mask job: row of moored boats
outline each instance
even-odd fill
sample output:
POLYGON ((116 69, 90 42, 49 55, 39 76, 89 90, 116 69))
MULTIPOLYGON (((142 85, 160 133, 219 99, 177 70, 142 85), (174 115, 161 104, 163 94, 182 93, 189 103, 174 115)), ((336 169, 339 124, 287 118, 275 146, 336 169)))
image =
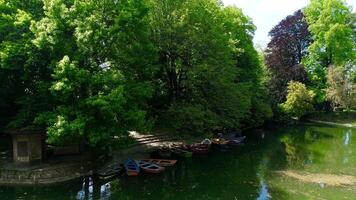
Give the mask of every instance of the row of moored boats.
POLYGON ((166 167, 174 166, 177 162, 176 158, 185 157, 191 157, 194 155, 200 155, 207 154, 211 148, 215 148, 224 149, 233 147, 242 144, 245 139, 245 135, 241 137, 236 137, 222 138, 222 137, 210 139, 205 139, 199 143, 191 144, 173 144, 168 147, 161 148, 154 151, 150 154, 151 158, 147 159, 141 159, 137 160, 131 159, 127 159, 124 164, 114 163, 110 165, 105 168, 100 170, 96 173, 99 178, 104 179, 109 179, 122 174, 125 173, 129 176, 137 176, 142 172, 155 174, 160 173, 164 171, 166 167))

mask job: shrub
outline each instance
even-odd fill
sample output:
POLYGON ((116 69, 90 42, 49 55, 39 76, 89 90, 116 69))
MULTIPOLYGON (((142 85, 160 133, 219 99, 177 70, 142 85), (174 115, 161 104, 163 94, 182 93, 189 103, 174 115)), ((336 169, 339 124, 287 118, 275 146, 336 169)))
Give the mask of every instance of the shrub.
POLYGON ((284 103, 280 104, 281 108, 284 112, 290 116, 298 119, 309 112, 313 110, 313 103, 314 97, 315 95, 313 91, 308 90, 304 84, 299 82, 291 81, 288 84, 288 90, 287 99, 284 103))

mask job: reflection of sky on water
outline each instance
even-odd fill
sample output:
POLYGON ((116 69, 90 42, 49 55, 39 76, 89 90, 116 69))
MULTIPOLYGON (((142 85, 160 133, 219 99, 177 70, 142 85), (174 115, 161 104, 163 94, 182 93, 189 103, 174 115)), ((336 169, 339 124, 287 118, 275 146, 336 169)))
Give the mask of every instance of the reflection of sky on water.
POLYGON ((345 153, 343 160, 343 163, 347 163, 349 162, 349 158, 348 160, 350 154, 352 154, 352 151, 350 147, 349 149, 350 141, 351 143, 352 133, 352 129, 347 129, 345 132, 343 139, 343 144, 347 149, 345 150, 349 150, 345 153))
POLYGON ((346 130, 344 138, 344 145, 347 146, 349 145, 351 136, 352 136, 352 129, 347 129, 349 130, 346 130))
POLYGON ((269 157, 265 155, 263 159, 261 161, 257 172, 257 176, 260 182, 259 191, 259 195, 257 199, 255 200, 266 200, 270 199, 270 195, 269 193, 267 184, 265 182, 265 174, 267 170, 267 166, 269 159, 269 157))
POLYGON ((264 181, 262 181, 260 182, 259 197, 258 196, 257 200, 268 200, 270 196, 269 191, 268 193, 268 188, 264 181))
POLYGON ((92 200, 97 198, 94 198, 95 194, 94 193, 94 187, 100 187, 100 200, 106 200, 110 199, 111 195, 112 195, 110 183, 106 183, 103 185, 94 185, 93 179, 90 177, 88 178, 88 186, 86 189, 86 180, 87 179, 83 179, 82 189, 77 193, 76 199, 79 200, 92 200), (87 190, 87 194, 86 192, 87 190))

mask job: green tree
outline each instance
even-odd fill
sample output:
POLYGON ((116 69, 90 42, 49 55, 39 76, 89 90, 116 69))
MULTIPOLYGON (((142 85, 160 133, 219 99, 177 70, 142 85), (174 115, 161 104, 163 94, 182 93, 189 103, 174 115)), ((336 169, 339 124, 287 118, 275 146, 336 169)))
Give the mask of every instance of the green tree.
POLYGON ((249 89, 243 91, 243 95, 246 100, 250 102, 248 110, 244 116, 240 128, 246 128, 255 127, 263 124, 266 119, 271 118, 273 114, 271 108, 270 101, 270 97, 267 90, 268 78, 267 68, 264 65, 263 55, 258 53, 253 44, 253 36, 256 29, 250 18, 244 15, 241 9, 234 7, 227 7, 223 9, 225 31, 230 36, 230 40, 236 42, 235 45, 236 50, 233 55, 235 66, 238 70, 238 74, 235 80, 240 86, 242 90, 244 86, 249 89))
POLYGON ((44 7, 45 17, 38 21, 32 23, 31 29, 36 37, 33 41, 38 49, 45 50, 50 53, 47 64, 52 72, 49 89, 54 100, 51 108, 37 115, 35 123, 48 127, 49 141, 58 144, 72 142, 77 142, 84 139, 94 146, 108 147, 112 141, 113 136, 126 135, 128 130, 145 130, 150 126, 147 122, 146 102, 152 93, 152 86, 150 82, 154 70, 151 64, 154 55, 153 47, 150 42, 148 8, 146 3, 138 0, 130 1, 94 1, 75 0, 71 1, 57 0, 44 0, 44 7))
POLYGON ((280 104, 281 107, 283 111, 292 117, 294 117, 298 119, 307 113, 313 110, 313 105, 314 97, 315 95, 313 91, 309 91, 303 83, 298 82, 294 81, 290 81, 288 84, 288 92, 287 99, 284 103, 280 104))
POLYGON ((238 128, 253 117, 259 117, 258 121, 264 120, 265 113, 268 109, 268 104, 261 99, 255 98, 256 94, 252 92, 252 88, 264 90, 259 79, 261 67, 258 55, 253 46, 252 39, 255 28, 249 18, 243 15, 240 9, 233 7, 223 7, 218 1, 212 0, 207 1, 203 0, 183 1, 164 0, 155 2, 152 14, 154 40, 158 50, 159 60, 159 71, 156 84, 155 106, 163 113, 161 119, 177 130, 198 133, 206 133, 216 128, 223 127, 229 129, 238 128))
POLYGON ((313 41, 309 48, 309 54, 304 60, 307 70, 313 83, 313 88, 317 95, 317 100, 319 103, 325 100, 326 77, 327 71, 327 67, 331 65, 343 66, 350 61, 354 61, 356 55, 355 50, 354 35, 352 19, 353 15, 352 14, 351 8, 346 5, 345 1, 341 0, 311 0, 310 4, 304 10, 308 24, 309 22, 309 29, 313 36, 313 41))

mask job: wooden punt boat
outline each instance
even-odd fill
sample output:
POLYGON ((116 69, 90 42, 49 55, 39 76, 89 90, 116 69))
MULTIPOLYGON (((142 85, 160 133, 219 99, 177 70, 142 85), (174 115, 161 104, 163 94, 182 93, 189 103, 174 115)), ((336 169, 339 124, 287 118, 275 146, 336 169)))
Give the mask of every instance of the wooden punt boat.
POLYGON ((181 148, 176 147, 172 147, 174 148, 171 148, 172 154, 178 157, 186 157, 184 158, 192 157, 192 152, 186 150, 181 148))
POLYGON ((148 173, 160 173, 164 171, 165 169, 164 167, 160 166, 157 164, 152 163, 148 162, 140 161, 142 160, 138 160, 136 161, 142 170, 148 173))
POLYGON ((229 142, 228 141, 222 138, 216 138, 212 139, 212 144, 215 145, 225 145, 229 142))
POLYGON ((199 144, 193 144, 195 145, 190 145, 192 146, 188 149, 192 152, 197 155, 206 154, 209 152, 210 146, 211 145, 199 144))
POLYGON ((230 141, 220 138, 216 138, 212 139, 212 144, 214 147, 223 148, 227 148, 228 146, 228 142, 230 141))
POLYGON ((157 164, 164 167, 171 166, 175 165, 177 161, 177 160, 160 159, 159 159, 143 159, 139 160, 142 161, 152 163, 157 164))
POLYGON ((99 179, 105 180, 113 178, 120 175, 124 172, 124 166, 121 164, 115 163, 113 164, 108 166, 102 169, 98 170, 96 174, 99 179))
POLYGON ((245 139, 246 137, 247 136, 243 136, 241 137, 236 137, 228 139, 228 145, 232 146, 241 145, 245 139))
POLYGON ((131 159, 127 159, 125 162, 124 166, 126 171, 126 174, 129 176, 136 176, 138 175, 140 171, 140 167, 139 166, 135 161, 131 159))

